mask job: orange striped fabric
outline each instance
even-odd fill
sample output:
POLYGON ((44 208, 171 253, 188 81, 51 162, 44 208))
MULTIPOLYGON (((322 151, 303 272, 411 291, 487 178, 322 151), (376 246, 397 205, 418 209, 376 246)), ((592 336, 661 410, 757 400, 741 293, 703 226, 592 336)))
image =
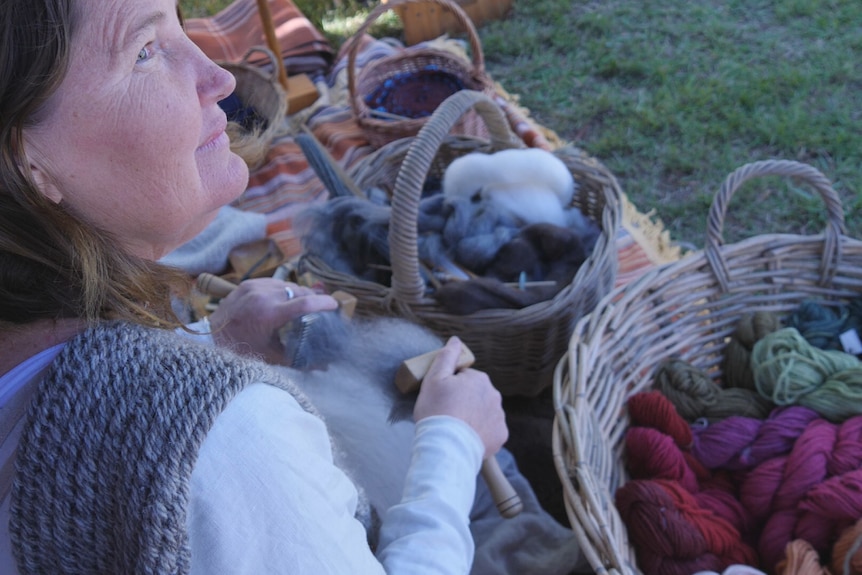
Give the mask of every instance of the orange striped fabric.
MULTIPOLYGON (((240 62, 249 47, 267 45, 256 0, 236 0, 214 16, 206 18, 186 19, 185 24, 186 34, 214 61, 240 62)), ((310 22, 290 0, 268 0, 281 54, 288 65, 291 58, 304 57, 316 57, 327 63, 331 62, 333 51, 325 37, 310 22)), ((249 62, 256 65, 263 65, 267 60, 261 55, 250 57, 249 62)))

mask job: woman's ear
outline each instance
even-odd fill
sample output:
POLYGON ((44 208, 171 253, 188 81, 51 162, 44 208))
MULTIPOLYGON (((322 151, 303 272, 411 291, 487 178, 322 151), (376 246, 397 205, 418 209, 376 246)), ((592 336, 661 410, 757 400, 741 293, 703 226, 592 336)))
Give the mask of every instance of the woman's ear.
POLYGON ((43 169, 31 162, 29 167, 32 180, 40 191, 47 199, 56 204, 59 204, 63 198, 62 194, 51 178, 43 169))
POLYGON ((23 170, 25 161, 28 168, 29 176, 41 193, 48 199, 54 203, 59 204, 63 198, 62 194, 45 168, 48 163, 42 160, 42 156, 32 143, 28 142, 27 138, 22 134, 20 142, 24 143, 24 150, 21 152, 23 156, 19 165, 23 170))

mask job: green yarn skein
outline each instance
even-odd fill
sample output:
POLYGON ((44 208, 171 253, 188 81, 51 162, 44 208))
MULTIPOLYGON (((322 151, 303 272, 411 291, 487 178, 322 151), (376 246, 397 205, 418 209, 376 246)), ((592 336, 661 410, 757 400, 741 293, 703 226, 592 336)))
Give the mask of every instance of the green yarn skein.
POLYGON ((723 383, 726 388, 740 388, 756 392, 756 388, 750 362, 751 351, 755 343, 768 334, 783 328, 778 315, 772 312, 764 311, 758 311, 743 316, 738 322, 735 329, 726 346, 722 363, 723 383))
POLYGON ((752 351, 751 363, 758 392, 778 405, 799 405, 811 408, 831 422, 841 422, 852 416, 862 413, 862 363, 852 355, 840 351, 819 349, 809 344, 796 328, 785 328, 768 335, 756 343, 752 351))
POLYGON ((723 388, 713 381, 706 372, 681 359, 673 358, 667 360, 660 365, 653 379, 653 388, 659 391, 670 400, 681 417, 690 422, 700 418, 705 418, 711 422, 721 420, 733 415, 764 419, 775 405, 753 391, 739 388, 723 388))

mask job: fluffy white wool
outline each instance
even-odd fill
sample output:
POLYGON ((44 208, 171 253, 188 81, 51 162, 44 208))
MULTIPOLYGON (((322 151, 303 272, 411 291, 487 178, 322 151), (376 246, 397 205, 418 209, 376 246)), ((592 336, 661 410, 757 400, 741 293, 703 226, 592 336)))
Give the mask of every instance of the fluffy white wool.
POLYGON ((570 206, 575 188, 573 177, 564 163, 552 153, 541 149, 510 149, 491 154, 471 153, 456 159, 445 170, 442 185, 443 193, 448 198, 477 198, 491 202, 527 224, 545 222, 563 226, 566 222, 564 211, 570 206))

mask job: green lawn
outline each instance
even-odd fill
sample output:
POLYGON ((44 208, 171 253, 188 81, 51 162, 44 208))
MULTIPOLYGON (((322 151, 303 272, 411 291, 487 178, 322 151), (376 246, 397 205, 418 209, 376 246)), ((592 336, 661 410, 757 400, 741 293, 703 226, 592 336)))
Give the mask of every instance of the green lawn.
MULTIPOLYGON (((505 21, 493 22, 479 30, 489 73, 511 93, 517 94, 536 120, 603 161, 616 174, 626 194, 643 211, 655 211, 678 242, 702 246, 708 205, 726 174, 746 162, 771 158, 794 159, 815 165, 832 180, 843 201, 849 234, 861 237, 862 136, 862 2, 855 0, 605 0, 515 0, 513 13, 505 21)), ((817 233, 823 226, 824 208, 808 188, 766 179, 745 187, 731 204, 725 232, 727 242, 763 232, 817 233)), ((361 22, 364 8, 346 0, 337 13, 318 0, 296 2, 336 44, 361 22)), ((182 0, 187 16, 211 13, 227 3, 223 0, 182 0)), ((398 34, 397 24, 388 31, 398 34)))

